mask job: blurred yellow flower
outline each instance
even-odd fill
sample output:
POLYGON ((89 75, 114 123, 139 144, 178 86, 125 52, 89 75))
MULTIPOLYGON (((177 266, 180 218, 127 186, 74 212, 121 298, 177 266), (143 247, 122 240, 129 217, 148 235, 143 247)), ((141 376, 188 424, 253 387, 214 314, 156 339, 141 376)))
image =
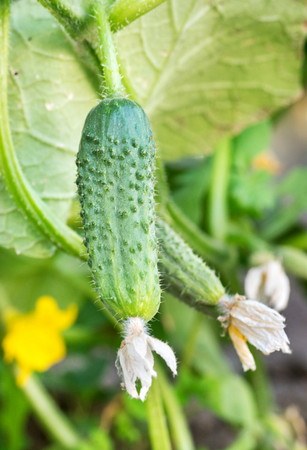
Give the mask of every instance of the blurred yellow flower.
POLYGON ((46 370, 63 359, 66 355, 66 350, 64 341, 61 332, 71 326, 77 318, 77 307, 75 304, 71 305, 65 310, 60 310, 54 298, 48 296, 38 297, 34 311, 25 314, 9 312, 5 319, 6 327, 7 331, 2 343, 5 360, 10 363, 15 361, 17 365, 17 381, 19 385, 24 385, 30 374, 34 371, 42 372, 46 370))
POLYGON ((252 166, 254 169, 263 170, 272 174, 275 175, 279 174, 281 171, 281 165, 274 155, 266 153, 263 153, 259 154, 254 158, 252 162, 252 166))

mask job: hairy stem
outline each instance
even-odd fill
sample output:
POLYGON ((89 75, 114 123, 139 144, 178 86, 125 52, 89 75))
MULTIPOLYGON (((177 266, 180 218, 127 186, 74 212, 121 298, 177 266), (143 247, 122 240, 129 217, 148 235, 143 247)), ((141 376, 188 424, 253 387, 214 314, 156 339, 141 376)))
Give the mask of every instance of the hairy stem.
POLYGON ((0 44, 1 48, 0 57, 0 155, 1 171, 8 191, 27 218, 38 226, 43 232, 55 245, 60 247, 69 253, 78 256, 83 253, 82 241, 80 237, 62 222, 45 207, 44 203, 33 189, 25 178, 16 156, 11 134, 9 120, 7 99, 8 81, 8 59, 9 37, 9 26, 8 22, 9 10, 9 2, 6 0, 0 4, 0 44))
POLYGON ((95 49, 103 70, 104 84, 104 92, 106 96, 115 96, 124 94, 124 90, 121 79, 116 50, 113 40, 112 33, 105 8, 102 3, 96 2, 93 10, 98 33, 98 42, 95 49))
POLYGON ((164 2, 166 0, 116 0, 112 5, 110 9, 110 20, 112 28, 115 31, 126 26, 138 18, 144 15, 164 2))
POLYGON ((80 17, 75 14, 69 7, 60 0, 38 0, 40 4, 46 8, 56 19, 65 29, 70 36, 75 40, 79 40, 86 25, 86 21, 85 17, 80 17))
POLYGON ((80 444, 81 439, 78 435, 62 412, 59 409, 57 405, 50 396, 38 379, 33 376, 32 375, 22 389, 37 417, 52 438, 66 449, 76 449, 78 444, 80 444))

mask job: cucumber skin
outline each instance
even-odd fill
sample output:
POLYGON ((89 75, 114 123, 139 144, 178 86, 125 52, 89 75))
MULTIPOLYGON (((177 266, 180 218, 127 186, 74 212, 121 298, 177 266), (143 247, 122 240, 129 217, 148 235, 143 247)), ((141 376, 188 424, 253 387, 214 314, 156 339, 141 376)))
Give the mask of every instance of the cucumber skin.
POLYGON ((159 244, 159 263, 161 275, 163 279, 165 289, 170 293, 194 308, 208 314, 216 314, 211 307, 218 304, 220 300, 225 294, 225 289, 215 272, 199 257, 193 251, 177 233, 165 222, 161 219, 157 219, 156 226, 156 231, 159 244))
POLYGON ((85 237, 84 241, 88 254, 88 262, 91 268, 96 288, 103 303, 116 318, 123 320, 130 317, 140 317, 147 321, 156 314, 160 303, 160 292, 157 251, 155 231, 154 177, 155 146, 149 122, 142 108, 134 102, 124 98, 113 98, 104 100, 91 110, 86 119, 82 134, 77 160, 77 183, 85 237))

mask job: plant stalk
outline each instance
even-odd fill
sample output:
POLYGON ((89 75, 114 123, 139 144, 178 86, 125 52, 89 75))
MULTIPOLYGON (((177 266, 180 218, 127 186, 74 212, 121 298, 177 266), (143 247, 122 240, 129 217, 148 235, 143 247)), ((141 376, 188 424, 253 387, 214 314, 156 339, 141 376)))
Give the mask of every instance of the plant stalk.
POLYGON ((81 441, 81 439, 71 425, 67 419, 50 396, 38 379, 33 376, 31 376, 22 388, 23 391, 37 417, 52 438, 66 449, 71 449, 75 450, 77 446, 81 441))
POLYGON ((214 154, 212 175, 211 186, 209 194, 209 225, 212 236, 219 240, 223 241, 225 238, 227 233, 228 219, 227 194, 229 176, 231 149, 231 140, 228 138, 224 138, 219 144, 216 149, 214 154))
POLYGON ((98 43, 95 48, 95 49, 103 70, 104 84, 103 89, 105 95, 109 97, 116 96, 120 96, 124 94, 124 88, 121 79, 120 71, 117 59, 117 54, 113 39, 112 34, 106 10, 102 3, 96 2, 93 9, 96 24, 98 32, 98 43))
POLYGON ((48 10, 65 29, 70 36, 75 40, 79 40, 86 25, 86 18, 77 16, 72 10, 72 9, 65 4, 60 0, 38 0, 39 3, 48 10))
POLYGON ((158 371, 159 383, 167 416, 170 424, 171 433, 176 450, 195 450, 195 448, 189 428, 176 395, 174 391, 168 381, 163 371, 159 368, 158 371))
POLYGON ((171 450, 172 448, 168 429, 165 415, 163 407, 161 394, 159 386, 157 379, 154 379, 146 401, 148 422, 149 430, 149 434, 151 445, 152 450, 171 450))

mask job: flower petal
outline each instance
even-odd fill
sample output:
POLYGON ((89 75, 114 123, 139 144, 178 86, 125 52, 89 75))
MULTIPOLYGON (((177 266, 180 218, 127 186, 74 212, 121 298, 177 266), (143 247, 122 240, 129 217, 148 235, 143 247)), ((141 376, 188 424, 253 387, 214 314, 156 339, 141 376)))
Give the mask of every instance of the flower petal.
POLYGON ((278 311, 285 309, 288 303, 290 292, 290 282, 279 260, 271 260, 260 266, 250 269, 247 274, 245 280, 245 293, 248 298, 261 301, 270 306, 278 311))
POLYGON ((148 340, 149 344, 152 349, 153 350, 163 358, 167 365, 171 370, 172 371, 174 376, 177 374, 177 363, 175 355, 171 347, 166 343, 156 338, 149 336, 148 335, 148 340))
POLYGON ((135 384, 136 380, 132 366, 131 362, 127 354, 125 347, 118 350, 116 366, 120 375, 122 376, 124 386, 128 393, 134 398, 140 398, 136 388, 135 384))
POLYGON ((154 350, 163 357, 175 375, 176 373, 176 358, 171 348, 165 343, 148 335, 145 322, 139 318, 136 317, 127 319, 125 326, 125 338, 119 350, 116 365, 119 373, 122 377, 124 385, 127 391, 132 397, 140 399, 144 401, 152 382, 152 378, 157 376, 154 367, 154 360, 152 352, 154 350), (141 386, 140 392, 137 391, 136 382, 139 379, 141 386))
POLYGON ((244 371, 251 370, 256 370, 256 366, 253 355, 250 351, 246 342, 246 339, 235 326, 231 325, 229 328, 229 335, 236 351, 242 364, 244 371))

